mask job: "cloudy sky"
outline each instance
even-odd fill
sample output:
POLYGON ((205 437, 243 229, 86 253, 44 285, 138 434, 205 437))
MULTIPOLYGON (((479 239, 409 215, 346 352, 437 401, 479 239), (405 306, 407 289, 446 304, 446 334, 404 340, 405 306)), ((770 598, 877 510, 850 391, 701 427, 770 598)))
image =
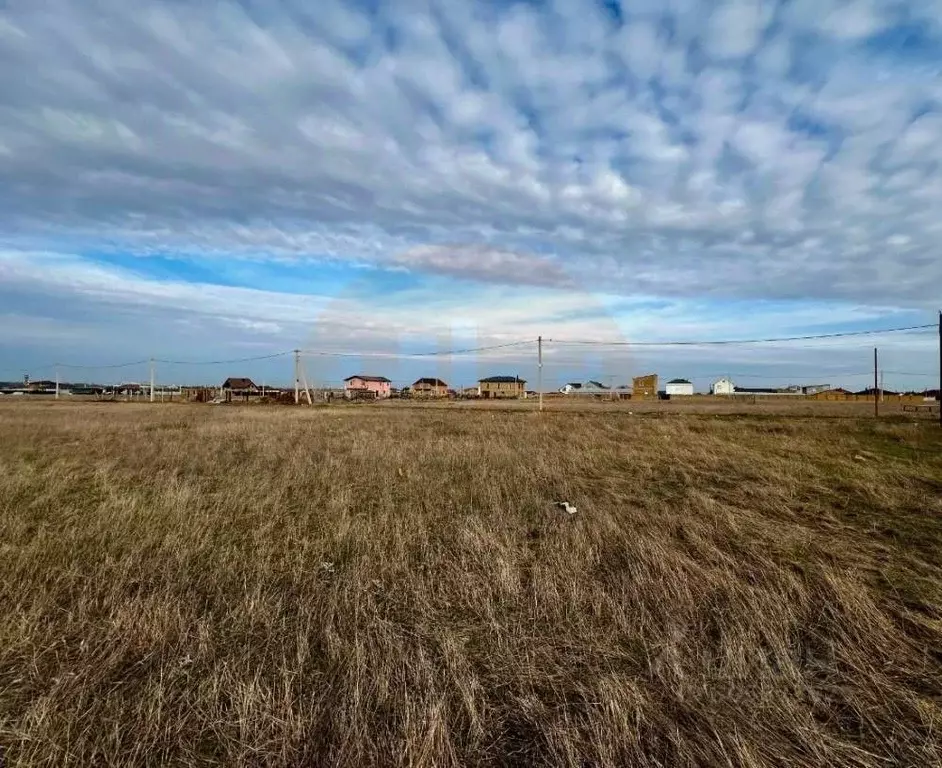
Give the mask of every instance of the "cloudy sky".
MULTIPOLYGON (((942 3, 938 0, 527 0, 0 0, 0 378, 48 376, 52 362, 91 365, 82 378, 105 378, 103 366, 153 357, 178 361, 213 361, 310 348, 310 378, 330 381, 361 370, 401 380, 435 372, 461 383, 483 372, 534 374, 535 345, 453 357, 419 358, 417 352, 486 346, 533 338, 634 342, 792 336, 934 323, 942 295, 942 3)), ((657 371, 664 377, 687 376, 704 388, 715 374, 730 373, 750 385, 810 380, 864 387, 874 343, 880 344, 889 386, 932 386, 936 335, 920 333, 753 347, 692 348, 547 346, 546 384, 657 371)), ((289 357, 232 366, 160 366, 165 380, 207 379, 242 374, 279 382, 291 379, 289 357)), ((142 377, 146 365, 115 372, 117 378, 142 377)))

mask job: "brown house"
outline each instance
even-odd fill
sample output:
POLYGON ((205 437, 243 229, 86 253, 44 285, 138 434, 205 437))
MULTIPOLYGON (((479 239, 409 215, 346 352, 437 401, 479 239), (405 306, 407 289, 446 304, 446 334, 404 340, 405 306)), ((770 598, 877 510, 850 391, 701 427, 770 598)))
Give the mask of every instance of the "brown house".
POLYGON ((526 381, 516 376, 493 376, 479 380, 479 393, 481 397, 486 399, 507 398, 517 398, 524 397, 526 393, 525 385, 526 381))
POLYGON ((439 378, 421 378, 414 382, 411 388, 413 396, 418 397, 446 397, 448 394, 447 384, 439 378))
POLYGON ((247 400, 252 396, 258 394, 259 389, 250 378, 230 377, 224 381, 221 388, 226 401, 229 402, 235 397, 247 400))
POLYGON ((655 399, 658 395, 658 378, 657 374, 643 375, 645 376, 634 377, 632 381, 632 399, 655 399))

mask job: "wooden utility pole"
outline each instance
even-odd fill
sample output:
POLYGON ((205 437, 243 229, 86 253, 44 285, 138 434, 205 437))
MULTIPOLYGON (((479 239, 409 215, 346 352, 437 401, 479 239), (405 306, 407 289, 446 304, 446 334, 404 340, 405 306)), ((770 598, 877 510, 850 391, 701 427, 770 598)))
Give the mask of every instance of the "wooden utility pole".
POLYGON ((873 387, 874 403, 874 412, 875 418, 879 418, 879 406, 878 383, 878 350, 875 346, 874 351, 874 383, 873 387))
POLYGON ((538 338, 538 387, 539 407, 539 411, 543 411, 543 382, 542 375, 543 371, 542 350, 542 337, 541 334, 538 338))

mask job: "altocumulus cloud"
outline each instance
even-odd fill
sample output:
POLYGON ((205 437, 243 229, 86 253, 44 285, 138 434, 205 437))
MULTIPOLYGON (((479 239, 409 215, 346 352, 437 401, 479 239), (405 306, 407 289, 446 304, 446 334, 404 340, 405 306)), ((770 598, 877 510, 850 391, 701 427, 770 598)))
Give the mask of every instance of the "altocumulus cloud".
POLYGON ((233 255, 256 259, 330 260, 515 285, 600 288, 612 293, 747 299, 807 298, 919 309, 936 297, 942 269, 938 251, 942 222, 942 4, 864 0, 606 2, 590 0, 515 3, 436 0, 421 3, 278 0, 84 0, 4 3, 0 10, 0 223, 7 250, 73 253, 179 254, 210 260, 233 255))

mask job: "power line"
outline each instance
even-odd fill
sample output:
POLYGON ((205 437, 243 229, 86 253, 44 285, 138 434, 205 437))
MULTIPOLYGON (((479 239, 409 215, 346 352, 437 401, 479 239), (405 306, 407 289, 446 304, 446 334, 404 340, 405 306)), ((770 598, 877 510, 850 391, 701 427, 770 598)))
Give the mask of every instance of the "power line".
POLYGON ((454 356, 523 346, 537 343, 535 339, 530 339, 500 344, 461 349, 424 352, 347 352, 323 350, 301 350, 302 355, 313 356, 340 357, 354 357, 401 358, 416 358, 454 356))
MULTIPOLYGON (((460 355, 522 346, 536 343, 535 340, 519 340, 514 342, 460 349, 409 353, 365 352, 340 352, 309 350, 301 350, 304 355, 352 357, 416 358, 460 355)), ((152 362, 168 365, 204 366, 246 363, 279 358, 293 354, 294 350, 286 350, 275 353, 241 358, 220 360, 173 360, 155 357, 152 362)), ((119 369, 148 364, 151 360, 145 359, 123 363, 100 365, 71 364, 58 362, 47 366, 33 366, 34 370, 42 370, 60 368, 91 370, 119 369)))
POLYGON ((163 359, 154 359, 155 363, 175 365, 189 365, 196 366, 213 365, 232 364, 257 361, 272 359, 289 355, 293 353, 293 350, 288 350, 267 355, 225 360, 201 361, 179 361, 163 359))
MULTIPOLYGON (((929 330, 937 328, 936 324, 926 324, 905 327, 766 338, 713 340, 619 341, 544 339, 544 342, 561 345, 604 347, 686 347, 766 344, 867 336, 929 330)), ((455 356, 535 345, 537 339, 527 339, 497 344, 447 350, 436 350, 424 352, 349 352, 322 350, 303 350, 303 355, 323 357, 364 357, 412 359, 455 356)), ((154 359, 153 362, 168 365, 203 366, 237 364, 275 359, 291 355, 295 350, 285 350, 269 354, 231 359, 198 361, 186 360, 154 359)), ((35 370, 49 370, 55 368, 82 370, 114 370, 149 364, 150 360, 143 359, 123 363, 96 365, 74 364, 60 362, 43 366, 30 366, 35 370)), ((918 376, 932 377, 936 374, 886 371, 893 375, 918 376)), ((750 375, 740 374, 744 378, 750 375)))
POLYGON ((883 373, 893 375, 906 376, 921 377, 936 378, 938 375, 938 373, 928 373, 906 372, 898 371, 884 370, 883 373))
POLYGON ((713 346, 769 343, 825 339, 884 334, 931 329, 938 328, 935 324, 886 329, 870 330, 769 338, 722 340, 684 341, 632 341, 617 341, 607 342, 587 340, 544 339, 544 342, 569 345, 648 347, 688 346, 713 346))
POLYGON ((76 364, 58 363, 40 368, 42 370, 56 367, 74 369, 96 370, 107 369, 118 369, 147 364, 150 361, 146 359, 138 361, 117 364, 101 365, 86 365, 76 364))

